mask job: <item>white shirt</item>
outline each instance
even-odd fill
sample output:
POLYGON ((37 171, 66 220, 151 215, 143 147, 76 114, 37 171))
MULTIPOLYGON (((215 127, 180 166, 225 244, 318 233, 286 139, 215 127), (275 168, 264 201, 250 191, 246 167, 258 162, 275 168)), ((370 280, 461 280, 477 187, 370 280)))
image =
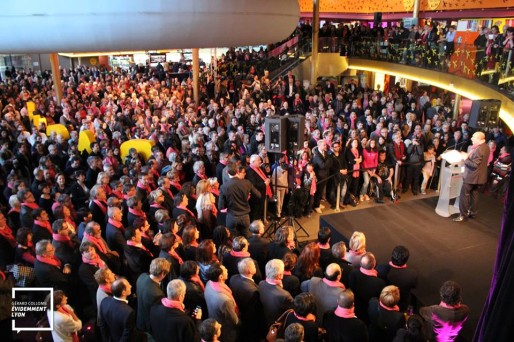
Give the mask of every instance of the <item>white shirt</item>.
MULTIPOLYGON (((82 324, 81 320, 76 321, 69 315, 60 312, 56 310, 53 310, 53 316, 54 320, 53 324, 52 337, 55 342, 73 342, 72 333, 77 332, 82 329, 82 324)), ((65 305, 66 309, 69 311, 74 311, 69 305, 65 305)), ((51 320, 50 311, 47 311, 47 314, 49 321, 51 320)))

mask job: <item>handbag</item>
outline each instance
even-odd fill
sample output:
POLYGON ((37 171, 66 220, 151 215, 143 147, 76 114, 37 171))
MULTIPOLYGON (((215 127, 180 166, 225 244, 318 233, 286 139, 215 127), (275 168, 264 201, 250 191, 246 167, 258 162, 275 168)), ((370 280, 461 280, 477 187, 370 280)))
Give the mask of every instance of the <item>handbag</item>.
POLYGON ((283 335, 284 325, 288 315, 292 312, 293 312, 293 309, 288 309, 269 327, 268 332, 266 336, 266 340, 269 342, 274 342, 276 341, 279 334, 283 335))

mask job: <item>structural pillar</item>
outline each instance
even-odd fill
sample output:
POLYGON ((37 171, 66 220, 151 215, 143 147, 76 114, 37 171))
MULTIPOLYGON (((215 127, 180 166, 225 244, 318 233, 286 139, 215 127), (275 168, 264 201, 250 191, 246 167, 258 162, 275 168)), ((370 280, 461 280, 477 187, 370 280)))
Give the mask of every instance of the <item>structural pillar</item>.
POLYGON ((193 72, 193 93, 194 101, 196 106, 199 106, 199 76, 200 78, 199 71, 199 48, 193 48, 192 50, 192 54, 193 62, 192 60, 193 72))
POLYGON ((459 110, 461 99, 461 95, 457 94, 455 94, 455 101, 453 109, 453 119, 457 120, 459 117, 459 110))
POLYGON ((61 80, 61 75, 59 65, 59 61, 58 54, 56 53, 51 53, 50 56, 50 60, 52 73, 52 77, 54 85, 54 89, 56 96, 57 101, 57 105, 60 106, 63 95, 62 85, 61 80))
POLYGON ((414 0, 413 11, 413 18, 418 18, 419 14, 420 1, 422 0, 414 0))
POLYGON ((317 81, 318 73, 318 60, 319 38, 319 28, 320 24, 319 19, 319 14, 320 0, 313 0, 313 11, 312 34, 312 52, 311 59, 312 63, 311 64, 311 85, 315 86, 317 81))

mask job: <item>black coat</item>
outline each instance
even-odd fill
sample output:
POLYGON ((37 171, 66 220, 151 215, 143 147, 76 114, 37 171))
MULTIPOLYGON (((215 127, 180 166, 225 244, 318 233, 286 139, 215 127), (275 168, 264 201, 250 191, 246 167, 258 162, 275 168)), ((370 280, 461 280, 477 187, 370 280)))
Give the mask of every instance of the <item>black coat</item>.
POLYGON ((356 317, 354 318, 342 318, 335 315, 334 312, 328 312, 324 314, 323 323, 323 327, 327 332, 327 337, 328 341, 349 342, 368 342, 368 333, 366 325, 363 321, 356 317))
POLYGON ((195 325, 194 319, 185 313, 177 309, 166 307, 159 303, 151 308, 149 318, 151 326, 151 333, 156 342, 166 342, 170 341, 183 342, 196 342, 201 341, 195 325))
POLYGON ((387 310, 381 307, 377 298, 372 298, 369 303, 368 310, 368 314, 370 321, 369 332, 371 340, 379 342, 389 342, 393 340, 396 335, 397 330, 405 326, 405 317, 401 311, 393 311, 387 310))
POLYGON ((138 329, 148 332, 151 330, 150 310, 153 305, 160 303, 160 300, 165 297, 165 294, 160 287, 160 285, 151 279, 149 273, 142 273, 137 280, 137 316, 136 325, 138 329))
POLYGON ((359 270, 361 269, 354 269, 350 275, 349 284, 355 295, 355 312, 358 317, 368 323, 368 304, 370 299, 374 297, 379 297, 382 290, 386 285, 385 281, 377 277, 366 275, 359 270))
POLYGON ((63 273, 61 269, 55 266, 41 262, 38 260, 36 260, 34 266, 34 270, 39 286, 44 287, 52 287, 56 290, 62 290, 68 294, 69 286, 70 276, 63 273))
POLYGON ((78 275, 80 280, 82 284, 87 290, 91 300, 91 303, 93 303, 95 308, 97 307, 96 301, 96 297, 97 291, 99 286, 94 277, 95 272, 100 268, 90 264, 81 263, 78 270, 78 275))
POLYGON ((143 273, 149 271, 149 267, 153 257, 149 252, 135 246, 125 245, 124 248, 124 254, 127 265, 127 277, 132 284, 136 284, 138 277, 143 273))
POLYGON ((142 341, 146 341, 146 336, 136 329, 136 315, 134 310, 126 303, 111 297, 107 297, 101 302, 100 309, 98 326, 100 327, 103 342, 142 341))
POLYGON ((270 239, 259 236, 253 235, 248 238, 249 245, 248 250, 250 253, 251 257, 257 261, 261 274, 265 274, 265 266, 268 259, 268 247, 270 243, 270 239))
POLYGON ((259 290, 261 302, 263 306, 264 310, 264 315, 266 323, 266 327, 268 327, 285 311, 292 308, 293 300, 292 296, 285 290, 278 286, 269 284, 265 281, 261 281, 259 284, 259 290))

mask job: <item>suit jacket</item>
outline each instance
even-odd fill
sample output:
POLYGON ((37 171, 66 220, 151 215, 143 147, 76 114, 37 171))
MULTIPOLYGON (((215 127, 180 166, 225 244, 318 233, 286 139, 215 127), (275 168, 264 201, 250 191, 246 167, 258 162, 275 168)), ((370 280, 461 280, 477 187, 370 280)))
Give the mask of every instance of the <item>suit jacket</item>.
POLYGON ((135 246, 125 245, 124 248, 124 254, 127 265, 127 277, 132 284, 135 284, 139 276, 144 272, 148 272, 150 264, 153 258, 153 256, 148 252, 142 249, 135 246))
POLYGON ((269 327, 281 314, 287 310, 292 308, 293 300, 292 296, 287 291, 280 287, 276 285, 272 285, 265 281, 261 281, 259 284, 259 290, 261 302, 263 306, 266 322, 266 327, 269 327))
POLYGON ((356 317, 354 318, 342 318, 335 315, 334 312, 327 312, 323 319, 323 328, 325 328, 327 332, 327 340, 330 341, 353 342, 368 342, 368 333, 366 325, 362 320, 356 317))
MULTIPOLYGON (((33 211, 32 209, 22 204, 20 210, 20 217, 21 227, 33 227, 34 223, 34 218, 32 213, 33 211)), ((36 243, 35 241, 34 244, 36 243)))
POLYGON ((400 310, 405 311, 410 303, 411 290, 417 287, 418 279, 418 274, 417 270, 411 267, 401 268, 396 268, 392 267, 388 264, 383 264, 376 267, 380 278, 384 279, 388 285, 394 285, 398 287, 400 291, 400 300, 398 304, 400 308, 400 310))
POLYGON ((263 317, 264 312, 260 298, 258 285, 253 281, 238 274, 230 278, 229 284, 237 304, 240 311, 241 322, 241 326, 239 338, 245 341, 260 341, 260 338, 264 337, 265 327, 262 319, 255 319, 258 317, 263 317))
MULTIPOLYGON (((239 273, 238 268, 238 263, 245 258, 243 257, 232 256, 231 252, 228 252, 223 255, 223 263, 226 268, 227 268, 229 280, 232 276, 240 274, 239 273)), ((256 273, 253 277, 253 280, 258 283, 262 280, 262 275, 259 269, 257 262, 253 259, 256 269, 256 273)))
POLYGON ((209 318, 215 318, 222 326, 222 328, 220 340, 226 342, 232 342, 237 340, 237 327, 239 323, 239 319, 235 310, 232 299, 228 297, 225 294, 215 291, 211 285, 210 280, 205 287, 205 297, 209 313, 209 318))
POLYGON ((78 270, 78 275, 82 283, 86 288, 89 294, 92 303, 97 307, 96 303, 96 299, 97 291, 99 286, 94 277, 95 272, 100 268, 90 264, 81 263, 78 270))
POLYGON ((150 310, 153 305, 159 303, 161 299, 165 297, 165 293, 161 290, 160 285, 151 279, 149 273, 144 273, 139 276, 137 283, 137 319, 136 324, 138 329, 148 332, 151 332, 150 310))
MULTIPOLYGON (((105 232, 107 217, 100 208, 94 201, 90 201, 89 208, 91 212, 93 217, 93 221, 97 222, 100 226, 102 230, 102 232, 105 232)), ((107 204, 104 205, 107 207, 107 204)))
POLYGON ((315 300, 317 309, 317 320, 321 321, 325 312, 335 310, 337 306, 337 300, 340 294, 344 290, 343 288, 330 286, 325 283, 322 278, 317 277, 313 277, 309 280, 305 281, 301 284, 301 288, 303 292, 308 292, 312 294, 315 300))
POLYGON ((465 166, 465 171, 463 177, 463 182, 467 184, 484 184, 487 182, 488 176, 487 162, 489 157, 490 151, 489 146, 485 143, 479 145, 476 149, 471 151, 468 157, 464 162, 465 166))
POLYGON ((126 244, 126 240, 121 230, 108 223, 106 229, 106 242, 109 248, 119 253, 120 257, 123 256, 124 252, 124 247, 126 244))
POLYGON ((398 311, 387 310, 381 307, 377 298, 372 298, 369 303, 368 312, 370 320, 370 325, 369 329, 370 339, 374 341, 392 341, 396 334, 397 330, 405 326, 405 317, 402 312, 398 311))
POLYGON ((66 242, 60 242, 53 239, 52 244, 55 249, 55 255, 65 264, 70 264, 74 270, 77 269, 78 265, 80 264, 81 256, 79 253, 79 242, 72 238, 71 241, 71 245, 66 242))
POLYGON ((259 265, 259 267, 261 274, 265 274, 265 266, 267 261, 268 253, 268 247, 270 243, 270 239, 255 235, 248 238, 249 245, 248 250, 252 258, 256 260, 259 265))
POLYGON ((200 338, 196 328, 194 320, 185 313, 177 309, 165 307, 160 303, 151 307, 148 320, 151 326, 151 333, 156 342, 166 342, 170 341, 183 342, 196 342, 200 341, 200 338))
POLYGON ((61 269, 55 266, 46 263, 40 262, 37 258, 34 264, 34 269, 35 275, 39 285, 42 287, 52 287, 56 290, 62 290, 68 293, 70 277, 64 274, 61 269))
POLYGON ((368 311, 367 311, 369 300, 374 297, 379 297, 382 290, 386 285, 385 280, 375 277, 366 275, 359 270, 361 269, 354 269, 350 275, 350 287, 355 294, 355 314, 366 323, 368 322, 368 311))
POLYGON ((52 235, 47 229, 40 226, 36 224, 33 224, 32 229, 33 239, 32 239, 34 246, 40 241, 43 240, 48 240, 52 241, 52 235))
POLYGON ((101 332, 103 342, 136 341, 146 340, 146 336, 137 331, 135 322, 136 318, 135 311, 126 303, 112 297, 108 297, 103 299, 100 306, 99 322, 98 322, 101 332))

